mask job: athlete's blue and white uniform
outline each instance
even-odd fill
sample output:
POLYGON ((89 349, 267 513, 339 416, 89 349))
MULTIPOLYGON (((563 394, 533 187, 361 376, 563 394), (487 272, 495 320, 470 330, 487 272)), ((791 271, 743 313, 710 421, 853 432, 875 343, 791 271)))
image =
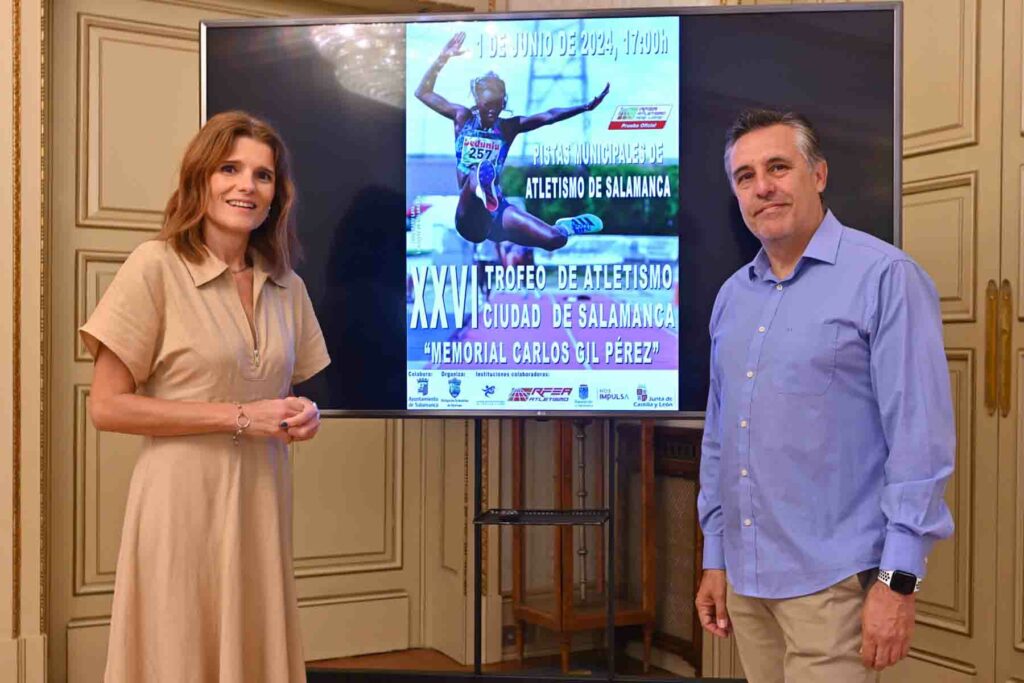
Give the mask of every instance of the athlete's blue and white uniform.
MULTIPOLYGON (((472 110, 472 118, 467 121, 455 136, 455 153, 458 170, 465 174, 474 173, 479 165, 485 161, 490 161, 499 179, 511 145, 502 137, 497 118, 491 128, 485 128, 481 121, 478 109, 472 110)), ((497 210, 489 212, 497 228, 501 228, 502 215, 509 204, 505 198, 499 184, 495 183, 499 204, 497 210)))

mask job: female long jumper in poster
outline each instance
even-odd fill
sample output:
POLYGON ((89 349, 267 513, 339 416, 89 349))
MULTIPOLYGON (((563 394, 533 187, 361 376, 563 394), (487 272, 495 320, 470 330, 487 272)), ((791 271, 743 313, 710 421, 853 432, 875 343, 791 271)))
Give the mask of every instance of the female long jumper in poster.
POLYGON ((601 103, 610 90, 608 83, 597 97, 581 105, 557 108, 526 116, 499 117, 507 107, 508 96, 505 82, 492 70, 471 80, 470 89, 474 103, 470 108, 450 102, 434 91, 436 77, 450 58, 465 54, 462 48, 466 34, 460 31, 451 38, 427 70, 416 92, 416 97, 433 110, 454 122, 455 152, 459 198, 454 224, 460 235, 473 242, 506 240, 527 247, 540 247, 551 250, 564 246, 570 234, 584 234, 600 231, 603 226, 599 217, 587 214, 572 218, 559 218, 553 226, 509 203, 501 193, 500 177, 510 148, 517 135, 591 111, 601 103))
POLYGON ((678 104, 678 21, 675 17, 410 24, 407 28, 407 270, 408 408, 674 410, 677 404, 678 334, 678 122, 671 117, 678 104))

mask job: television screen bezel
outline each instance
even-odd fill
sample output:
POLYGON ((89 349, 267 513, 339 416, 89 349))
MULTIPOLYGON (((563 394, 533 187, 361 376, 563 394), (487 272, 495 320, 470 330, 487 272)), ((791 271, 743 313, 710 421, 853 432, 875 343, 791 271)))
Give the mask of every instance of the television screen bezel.
MULTIPOLYGON (((902 247, 903 71, 903 6, 898 0, 887 0, 882 2, 858 2, 845 4, 746 6, 621 8, 486 13, 378 14, 252 19, 204 20, 199 22, 200 40, 200 127, 207 121, 207 30, 222 28, 266 28, 341 24, 470 22, 607 18, 650 17, 679 17, 699 15, 814 13, 825 12, 891 12, 893 16, 893 198, 893 245, 902 247)), ((644 409, 634 411, 590 409, 582 410, 481 410, 477 409, 455 410, 352 410, 331 408, 320 411, 325 418, 453 418, 457 419, 540 418, 606 418, 627 419, 702 420, 706 411, 669 411, 644 409)))

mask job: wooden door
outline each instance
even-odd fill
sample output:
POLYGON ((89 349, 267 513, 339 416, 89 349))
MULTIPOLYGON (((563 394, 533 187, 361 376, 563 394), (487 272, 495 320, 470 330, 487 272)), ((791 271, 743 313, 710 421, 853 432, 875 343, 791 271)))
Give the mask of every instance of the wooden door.
POLYGON ((1003 149, 1001 282, 1002 310, 1000 334, 998 343, 999 365, 997 400, 1000 419, 998 458, 997 593, 998 599, 993 613, 996 625, 996 680, 1000 683, 1019 683, 1024 681, 1024 452, 1024 423, 1021 398, 1024 387, 1024 303, 1021 299, 1021 288, 1024 284, 1024 158, 1023 58, 1024 11, 1020 1, 1007 0, 1003 5, 1004 46, 1003 149))

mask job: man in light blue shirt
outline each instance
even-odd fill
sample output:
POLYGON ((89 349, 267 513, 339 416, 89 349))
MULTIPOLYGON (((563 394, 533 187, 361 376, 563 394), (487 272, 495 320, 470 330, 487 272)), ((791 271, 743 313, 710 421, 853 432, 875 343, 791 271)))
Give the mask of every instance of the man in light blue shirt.
POLYGON ((928 275, 902 251, 870 235, 842 225, 821 200, 829 172, 815 131, 802 115, 766 110, 747 110, 729 131, 725 154, 726 170, 746 225, 763 245, 755 259, 728 279, 716 298, 711 321, 711 377, 702 455, 698 510, 705 537, 702 581, 695 601, 703 627, 717 637, 735 633, 744 670, 750 682, 868 681, 907 654, 914 623, 915 597, 933 541, 950 536, 954 526, 942 494, 953 467, 955 435, 937 292, 928 275))

